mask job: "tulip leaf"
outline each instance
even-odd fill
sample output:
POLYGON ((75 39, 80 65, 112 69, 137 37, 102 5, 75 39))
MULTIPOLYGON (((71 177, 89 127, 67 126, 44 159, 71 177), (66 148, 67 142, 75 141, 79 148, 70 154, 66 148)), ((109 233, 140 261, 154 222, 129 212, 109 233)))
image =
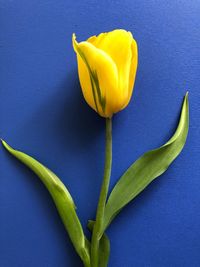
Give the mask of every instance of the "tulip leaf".
POLYGON ((104 224, 102 234, 108 226, 115 217, 121 210, 125 206, 139 194, 143 190, 156 178, 165 172, 169 166, 175 159, 179 154, 183 148, 187 138, 189 123, 189 115, 188 92, 185 97, 183 102, 181 114, 178 126, 174 134, 168 142, 159 148, 149 151, 139 158, 136 162, 132 164, 122 176, 117 183, 113 189, 108 199, 105 210, 104 217, 104 224))
MULTIPOLYGON (((98 256, 99 261, 98 263, 99 267, 107 267, 108 265, 109 258, 110 254, 110 243, 109 239, 105 233, 104 232, 100 240, 99 245, 99 258, 98 256)), ((90 220, 87 225, 89 230, 91 231, 93 230, 94 222, 95 221, 90 220)))
POLYGON ((49 192, 54 202, 60 216, 72 242, 78 254, 81 258, 85 265, 85 266, 89 266, 89 260, 88 242, 84 235, 83 230, 75 210, 76 209, 72 198, 69 192, 65 186, 57 176, 53 172, 33 158, 26 154, 22 152, 15 150, 11 147, 4 141, 2 139, 2 143, 8 152, 9 152, 15 157, 27 166, 38 176, 45 186, 49 192))
POLYGON ((109 258, 110 252, 110 242, 106 234, 104 233, 101 238, 100 240, 99 247, 99 267, 107 267, 108 265, 109 258))

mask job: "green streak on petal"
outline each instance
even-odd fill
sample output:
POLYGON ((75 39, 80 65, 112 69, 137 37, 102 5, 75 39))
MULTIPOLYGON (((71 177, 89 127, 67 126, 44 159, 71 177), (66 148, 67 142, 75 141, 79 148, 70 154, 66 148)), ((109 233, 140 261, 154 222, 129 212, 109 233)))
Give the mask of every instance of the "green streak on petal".
POLYGON ((96 96, 94 84, 92 73, 92 71, 83 52, 81 50, 77 45, 78 44, 74 43, 77 51, 80 56, 86 65, 86 66, 88 69, 88 70, 90 77, 91 84, 93 96, 94 101, 97 112, 98 112, 98 107, 96 99, 96 96))
POLYGON ((96 93, 98 98, 98 103, 99 103, 101 107, 103 112, 105 113, 106 100, 105 97, 102 97, 98 79, 97 72, 95 69, 93 72, 84 54, 75 42, 75 47, 78 53, 86 65, 86 68, 87 66, 89 72, 90 78, 92 89, 93 97, 95 105, 97 111, 98 113, 98 106, 96 96, 96 93))
POLYGON ((95 90, 94 81, 93 81, 91 73, 89 71, 90 78, 92 89, 93 96, 95 104, 95 106, 98 113, 98 107, 96 99, 96 94, 95 90))
POLYGON ((98 98, 99 102, 104 113, 105 113, 105 106, 106 104, 105 97, 102 97, 100 88, 99 83, 97 72, 95 69, 93 72, 93 78, 96 86, 98 98))

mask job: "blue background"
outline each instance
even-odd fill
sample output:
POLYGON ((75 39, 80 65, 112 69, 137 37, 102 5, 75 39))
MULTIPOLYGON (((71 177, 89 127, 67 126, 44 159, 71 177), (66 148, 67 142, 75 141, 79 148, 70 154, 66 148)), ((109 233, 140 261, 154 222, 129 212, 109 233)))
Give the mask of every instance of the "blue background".
MULTIPOLYGON (((104 120, 88 107, 81 94, 77 73, 76 58, 71 45, 71 36, 74 31, 79 41, 84 40, 91 35, 117 28, 122 28, 132 31, 139 47, 139 64, 133 97, 127 109, 115 116, 113 123, 113 166, 111 188, 130 164, 146 151, 161 145, 172 135, 177 124, 183 97, 186 91, 190 91, 190 130, 187 143, 182 153, 166 173, 154 182, 119 215, 107 232, 111 241, 111 250, 110 267, 143 267, 200 266, 200 170, 199 166, 200 146, 199 142, 200 126, 200 2, 196 0, 171 0, 167 1, 143 0, 104 1, 34 0, 0 0, 0 136, 13 146, 35 157, 55 172, 68 187, 75 201, 82 224, 86 227, 87 219, 94 218, 103 170, 104 156, 104 120)), ((0 147, 0 267, 60 267, 69 266, 78 267, 82 265, 75 253, 48 193, 37 177, 0 147)))

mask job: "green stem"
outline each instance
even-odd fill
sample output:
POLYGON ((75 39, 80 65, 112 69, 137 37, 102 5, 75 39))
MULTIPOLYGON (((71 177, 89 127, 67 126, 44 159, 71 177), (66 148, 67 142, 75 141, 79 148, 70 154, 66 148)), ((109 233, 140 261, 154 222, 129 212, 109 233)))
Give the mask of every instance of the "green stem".
POLYGON ((106 118, 106 138, 105 159, 104 174, 98 205, 96 215, 96 220, 94 226, 92 235, 91 248, 91 267, 98 267, 98 258, 99 242, 101 238, 101 234, 102 230, 104 213, 107 196, 109 187, 111 171, 112 159, 112 119, 110 118, 106 118))

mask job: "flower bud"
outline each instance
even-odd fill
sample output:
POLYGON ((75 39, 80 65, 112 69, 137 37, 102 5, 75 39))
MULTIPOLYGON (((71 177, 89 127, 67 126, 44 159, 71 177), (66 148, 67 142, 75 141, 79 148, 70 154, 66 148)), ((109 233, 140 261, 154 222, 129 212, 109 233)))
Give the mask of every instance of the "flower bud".
POLYGON ((113 114, 125 108, 129 102, 132 94, 135 78, 137 68, 138 58, 137 44, 131 33, 121 29, 118 29, 107 33, 101 33, 100 35, 91 37, 85 41, 78 43, 76 40, 75 34, 73 34, 73 46, 77 55, 79 79, 84 97, 86 101, 97 113, 103 117, 112 117, 113 114))

